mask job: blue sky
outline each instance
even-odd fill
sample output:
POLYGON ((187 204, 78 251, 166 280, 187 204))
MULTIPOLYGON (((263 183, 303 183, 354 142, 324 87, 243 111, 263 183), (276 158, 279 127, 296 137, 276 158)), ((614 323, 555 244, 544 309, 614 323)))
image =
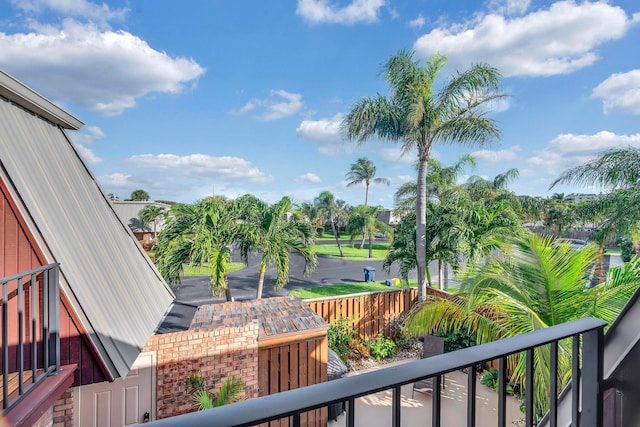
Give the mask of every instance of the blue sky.
POLYGON ((358 147, 341 140, 339 125, 342 116, 361 97, 389 93, 380 73, 382 63, 402 49, 413 49, 422 60, 439 51, 450 58, 442 77, 480 61, 498 68, 504 76, 502 90, 512 96, 491 115, 497 122, 503 137, 486 148, 435 145, 433 156, 448 165, 467 153, 473 153, 479 165, 466 173, 491 178, 515 166, 521 175, 509 188, 518 194, 549 196, 555 192, 599 192, 598 188, 547 187, 561 172, 615 146, 640 146, 640 4, 635 0, 584 1, 490 0, 484 2, 465 0, 336 0, 183 2, 151 0, 93 2, 86 0, 0 0, 0 68, 55 102, 86 123, 82 130, 70 136, 105 191, 126 199, 134 189, 143 188, 155 199, 191 202, 214 193, 235 197, 249 192, 271 203, 286 195, 299 202, 312 199, 326 189, 353 205, 364 202, 364 186, 345 187, 344 176, 358 157, 368 157, 377 167, 377 176, 391 179, 391 186, 373 185, 369 202, 391 208, 396 187, 415 178, 413 153, 402 156, 398 146, 386 141, 372 141, 358 147))

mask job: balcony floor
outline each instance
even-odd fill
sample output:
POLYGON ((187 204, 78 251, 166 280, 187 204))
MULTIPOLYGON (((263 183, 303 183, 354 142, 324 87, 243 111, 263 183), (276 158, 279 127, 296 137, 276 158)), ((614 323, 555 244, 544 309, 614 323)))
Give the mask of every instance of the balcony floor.
MULTIPOLYGON (((442 393, 442 401, 441 414, 443 426, 461 426, 466 425, 467 377, 465 373, 458 371, 446 375, 446 386, 442 393)), ((365 427, 385 427, 391 425, 392 395, 391 389, 369 396, 365 396, 356 400, 355 425, 365 427)), ((431 418, 432 398, 430 393, 412 392, 412 383, 402 387, 401 411, 401 425, 408 427, 429 425, 431 418)), ((497 423, 497 393, 485 385, 480 384, 480 377, 478 377, 476 387, 476 427, 494 427, 497 423)), ((507 399, 507 425, 519 425, 524 415, 519 409, 521 401, 509 395, 507 399)), ((345 415, 344 413, 335 421, 329 420, 328 427, 341 427, 345 425, 345 415)), ((359 371, 352 374, 359 374, 367 371, 359 371)))

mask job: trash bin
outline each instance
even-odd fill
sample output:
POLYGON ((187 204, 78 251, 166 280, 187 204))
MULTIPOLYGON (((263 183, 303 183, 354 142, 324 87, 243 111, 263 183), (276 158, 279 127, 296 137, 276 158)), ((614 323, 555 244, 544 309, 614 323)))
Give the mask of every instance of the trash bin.
POLYGON ((375 268, 371 267, 365 267, 364 270, 365 282, 371 282, 375 281, 375 268))

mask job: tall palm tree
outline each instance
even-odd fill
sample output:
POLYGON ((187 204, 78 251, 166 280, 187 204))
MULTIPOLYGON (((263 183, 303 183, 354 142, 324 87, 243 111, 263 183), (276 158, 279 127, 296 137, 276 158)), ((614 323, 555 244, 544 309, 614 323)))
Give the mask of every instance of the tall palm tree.
POLYGON ((369 187, 372 182, 382 184, 390 185, 390 180, 387 178, 375 177, 376 173, 376 168, 370 160, 364 157, 358 159, 351 167, 350 171, 346 175, 347 183, 347 187, 359 184, 363 182, 365 183, 365 200, 364 205, 367 206, 368 202, 368 197, 369 187))
POLYGON ((472 65, 467 71, 457 73, 437 91, 435 87, 435 81, 446 62, 446 57, 438 54, 434 55, 422 66, 413 59, 413 52, 402 51, 387 61, 384 67, 385 77, 391 88, 390 96, 367 97, 358 101, 341 123, 347 138, 360 144, 371 138, 380 138, 402 143, 403 150, 417 149, 419 168, 417 181, 418 195, 416 202, 416 260, 420 300, 425 299, 427 286, 425 253, 426 249, 425 233, 426 223, 426 189, 425 180, 433 143, 452 143, 482 145, 489 140, 500 136, 493 120, 486 117, 486 111, 492 101, 505 96, 497 92, 501 76, 497 70, 485 64, 472 65))
POLYGON ((157 225, 158 219, 162 217, 164 213, 165 209, 162 207, 155 205, 147 205, 139 211, 138 216, 140 222, 146 225, 153 223, 153 235, 155 240, 157 234, 157 225))
MULTIPOLYGON (((570 249, 568 245, 555 245, 553 239, 530 233, 524 237, 507 241, 491 262, 473 265, 465 273, 460 292, 449 299, 432 298, 413 311, 406 324, 408 330, 415 334, 435 333, 452 329, 469 331, 476 334, 478 343, 484 343, 541 329, 585 317, 598 317, 608 322, 613 321, 640 284, 640 261, 610 271, 606 282, 594 288, 588 288, 588 272, 597 255, 595 247, 590 245, 578 250, 570 249)), ((534 353, 535 391, 535 400, 542 414, 548 409, 549 393, 549 349, 542 348, 534 353)), ((559 377, 561 389, 566 384, 571 368, 571 342, 561 341, 559 347, 559 377)), ((522 355, 510 359, 509 363, 513 371, 512 381, 524 383, 524 364, 522 355)))
POLYGON ((256 299, 260 299, 262 295, 266 270, 271 266, 276 266, 277 274, 273 285, 275 289, 279 289, 289 281, 289 264, 290 252, 294 250, 301 254, 305 262, 304 274, 311 274, 317 265, 317 260, 312 246, 314 242, 315 230, 312 225, 293 216, 289 217, 292 206, 291 200, 287 197, 283 197, 279 202, 270 206, 265 205, 258 208, 248 223, 249 233, 242 238, 250 247, 258 249, 261 253, 260 271, 256 295, 256 299))
MULTIPOLYGON (((210 286, 213 296, 224 294, 228 302, 232 300, 231 290, 228 285, 227 274, 231 256, 232 246, 241 240, 242 236, 246 235, 245 224, 241 221, 239 205, 220 196, 205 199, 194 204, 173 205, 165 228, 159 235, 156 255, 158 268, 163 277, 171 284, 179 284, 185 262, 189 262, 193 265, 202 265, 209 263, 211 270, 210 286)), ((246 264, 246 251, 242 251, 242 257, 246 264)))
POLYGON ((345 257, 340 244, 337 227, 337 224, 342 215, 342 210, 332 193, 328 191, 323 191, 314 200, 314 204, 321 213, 325 220, 329 222, 341 257, 345 257))

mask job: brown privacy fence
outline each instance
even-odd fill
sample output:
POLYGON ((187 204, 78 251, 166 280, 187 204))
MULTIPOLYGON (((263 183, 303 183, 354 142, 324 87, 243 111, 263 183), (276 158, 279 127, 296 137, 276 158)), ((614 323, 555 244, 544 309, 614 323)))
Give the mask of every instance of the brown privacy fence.
MULTIPOLYGON (((358 294, 318 299, 310 299, 305 301, 309 306, 313 310, 328 323, 334 320, 342 318, 351 318, 351 324, 359 335, 366 339, 372 338, 381 333, 388 337, 391 332, 391 322, 397 316, 408 313, 418 300, 418 288, 404 288, 402 289, 358 294)), ((445 296, 449 294, 438 289, 427 287, 427 295, 445 296)))

